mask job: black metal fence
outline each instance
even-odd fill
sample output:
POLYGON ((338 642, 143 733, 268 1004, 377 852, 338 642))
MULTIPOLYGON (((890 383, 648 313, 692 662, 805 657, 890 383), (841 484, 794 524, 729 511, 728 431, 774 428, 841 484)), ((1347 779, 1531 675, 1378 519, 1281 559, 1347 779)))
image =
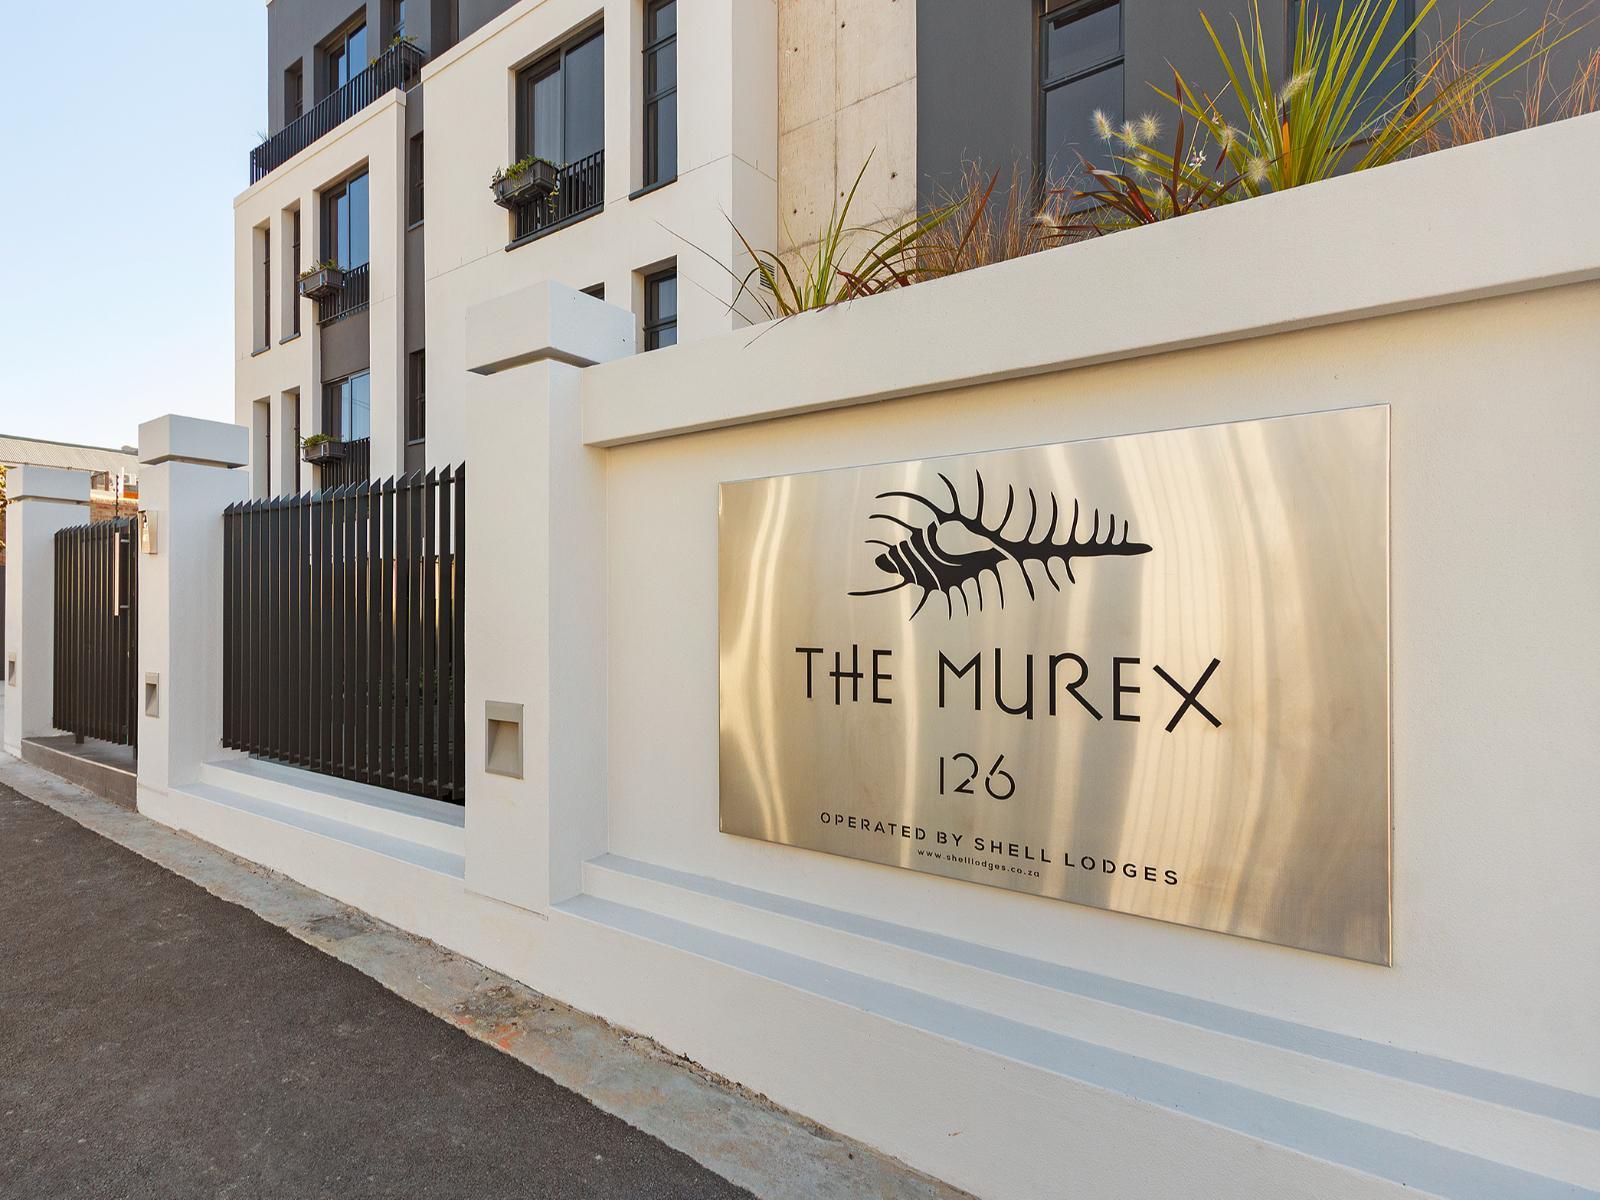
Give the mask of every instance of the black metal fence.
POLYGON ((558 189, 553 196, 534 200, 515 209, 515 237, 519 239, 541 233, 599 210, 603 207, 604 193, 604 150, 571 162, 558 171, 558 189))
POLYGON ((464 590, 465 468, 458 467, 379 481, 365 481, 329 491, 237 504, 225 510, 225 666, 224 745, 321 773, 456 803, 464 803, 464 590))
POLYGON ((342 285, 330 295, 318 301, 318 324, 325 324, 367 309, 370 297, 370 262, 342 269, 342 285))
POLYGON ((397 87, 407 88, 417 81, 426 56, 417 46, 407 42, 395 42, 368 67, 252 150, 250 157, 250 182, 255 183, 299 152, 397 87))
POLYGON ((138 651, 136 519, 129 516, 61 529, 54 535, 54 609, 53 726, 74 734, 132 746, 137 744, 138 651))

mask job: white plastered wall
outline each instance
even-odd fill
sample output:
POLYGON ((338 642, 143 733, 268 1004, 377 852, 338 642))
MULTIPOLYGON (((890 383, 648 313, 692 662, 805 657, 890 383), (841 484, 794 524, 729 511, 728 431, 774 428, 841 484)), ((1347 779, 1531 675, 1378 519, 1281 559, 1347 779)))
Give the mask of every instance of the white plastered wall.
MULTIPOLYGON (((606 1017, 979 1195, 1049 1199, 1075 1191, 1241 1198, 1411 1196, 1535 1200, 1600 1192, 1600 912, 1591 860, 1600 838, 1594 713, 1600 710, 1600 486, 1600 234, 1588 200, 1600 187, 1600 115, 990 268, 787 322, 584 368, 516 367, 491 383, 506 406, 545 404, 576 375, 583 441, 526 438, 507 470, 539 454, 603 459, 604 655, 605 720, 594 728, 605 783, 586 804, 567 786, 559 798, 587 832, 603 802, 606 853, 575 865, 594 846, 468 845, 464 880, 173 791, 156 814, 606 1017), (717 832, 716 485, 730 479, 1371 404, 1390 406, 1395 965, 1372 966, 730 836, 717 832), (508 905, 471 890, 474 853, 545 882, 578 866, 582 885, 508 905), (1539 221, 1513 226, 1490 217, 1516 208, 1525 180, 1550 161, 1568 163, 1570 186, 1549 195, 1539 221)), ((533 671, 563 632, 508 603, 500 611, 533 671)), ((528 515, 496 505, 483 517, 489 554, 516 554, 528 515)), ((550 556, 546 586, 570 605, 594 585, 565 568, 594 538, 550 556)), ((565 488, 539 501, 555 527, 565 488)), ((497 686, 518 687, 516 664, 501 662, 497 686)), ((512 804, 528 789, 468 799, 512 804)))
POLYGON ((728 270, 741 271, 730 219, 758 246, 773 244, 776 203, 776 0, 701 0, 678 7, 679 170, 676 181, 630 201, 641 182, 639 0, 525 0, 432 61, 422 72, 427 101, 425 254, 428 326, 428 458, 430 465, 460 461, 465 453, 461 378, 466 310, 477 303, 550 278, 580 289, 603 283, 608 301, 631 308, 639 271, 677 260, 680 342, 703 338, 744 323, 730 308, 738 286, 728 270), (489 175, 515 158, 514 72, 598 18, 605 26, 605 208, 593 217, 509 251, 509 217, 490 200, 489 175))
POLYGON ((1587 704, 1600 680, 1600 639, 1586 615, 1600 591, 1600 552, 1575 545, 1579 518, 1600 519, 1595 493, 1600 449, 1600 284, 1506 299, 618 448, 608 462, 611 851, 1255 1011, 1282 1016, 1587 1091, 1600 1088, 1597 1056, 1572 1055, 1568 1024, 1600 989, 1600 930, 1587 863, 1600 836, 1591 780, 1600 777, 1600 745, 1587 704), (1395 967, 1384 969, 723 835, 717 832, 716 487, 721 481, 1373 404, 1393 406, 1395 967), (1588 842, 1549 833, 1584 829, 1588 842))
MULTIPOLYGON (((374 478, 397 474, 403 465, 403 317, 405 93, 393 90, 235 198, 235 422, 250 426, 253 402, 271 401, 273 448, 269 493, 275 495, 294 490, 293 459, 279 451, 280 431, 294 429, 293 415, 282 411, 298 395, 301 402, 301 437, 321 431, 321 362, 316 303, 298 298, 292 262, 292 213, 297 205, 301 216, 301 262, 303 270, 319 259, 322 242, 320 192, 365 167, 369 176, 370 265, 369 344, 371 383, 371 471, 374 478), (273 297, 270 346, 257 352, 261 293, 256 230, 269 222, 272 231, 273 297), (300 334, 290 337, 292 305, 300 305, 300 334)), ((262 471, 252 456, 253 477, 262 471)))

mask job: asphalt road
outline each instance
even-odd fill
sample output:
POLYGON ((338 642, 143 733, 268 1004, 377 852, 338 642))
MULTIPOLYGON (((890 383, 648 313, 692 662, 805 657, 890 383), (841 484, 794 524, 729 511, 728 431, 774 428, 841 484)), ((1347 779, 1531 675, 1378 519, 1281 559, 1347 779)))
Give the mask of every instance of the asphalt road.
POLYGON ((371 1197, 575 1200, 746 1197, 750 1194, 526 1067, 405 1002, 365 976, 256 917, 7 788, 0 787, 0 1197, 39 1200, 59 1197, 276 1200, 371 1197))

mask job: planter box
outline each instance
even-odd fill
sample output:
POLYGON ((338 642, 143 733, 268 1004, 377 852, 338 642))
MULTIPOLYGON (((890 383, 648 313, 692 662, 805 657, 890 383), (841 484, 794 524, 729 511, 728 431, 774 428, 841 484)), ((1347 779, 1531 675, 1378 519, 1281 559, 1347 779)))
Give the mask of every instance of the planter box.
POLYGON ((303 447, 303 458, 307 463, 318 464, 325 464, 344 460, 345 454, 345 447, 342 439, 332 438, 325 441, 303 447))
POLYGON ((336 294, 343 286, 343 272, 338 268, 322 268, 304 277, 299 280, 299 292, 301 296, 314 300, 321 300, 336 294))
POLYGON ((555 195, 558 185, 557 170, 553 164, 537 160, 524 172, 513 178, 504 178, 492 184, 495 203, 503 208, 512 209, 555 195))

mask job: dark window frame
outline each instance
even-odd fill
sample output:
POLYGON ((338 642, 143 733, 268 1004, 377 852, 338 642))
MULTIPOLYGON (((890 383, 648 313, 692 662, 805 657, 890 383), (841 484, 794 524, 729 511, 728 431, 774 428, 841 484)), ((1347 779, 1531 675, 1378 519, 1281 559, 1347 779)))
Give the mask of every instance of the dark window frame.
POLYGON ((406 36, 406 0, 384 0, 384 26, 386 33, 383 46, 388 47, 395 40, 406 36))
POLYGON ((460 41, 460 11, 459 0, 445 0, 442 4, 434 9, 434 17, 430 40, 433 46, 435 55, 442 53, 460 41))
POLYGON ((303 488, 303 455, 299 452, 302 445, 302 425, 301 394, 298 388, 284 394, 288 397, 293 396, 293 434, 296 451, 294 457, 294 485, 293 490, 297 495, 303 488))
POLYGON ((651 272, 644 277, 644 350, 648 352, 677 344, 677 332, 679 313, 675 286, 672 313, 670 317, 663 317, 660 312, 660 285, 670 279, 676 286, 678 275, 676 261, 670 266, 651 272), (670 330, 672 340, 663 342, 660 335, 670 330))
POLYGON ((662 186, 676 179, 678 162, 677 115, 677 25, 676 0, 647 0, 644 16, 646 43, 643 49, 643 137, 642 190, 662 186), (674 115, 670 173, 662 170, 662 149, 659 137, 659 120, 652 126, 652 119, 669 103, 674 115), (653 65, 669 52, 673 63, 671 86, 651 91, 650 84, 653 65), (669 8, 673 11, 673 32, 649 41, 651 24, 657 13, 669 8))
POLYGON ((363 439, 351 437, 344 423, 342 387, 357 378, 365 375, 368 380, 368 432, 361 437, 371 438, 371 389, 370 366, 340 378, 324 381, 322 385, 323 414, 322 431, 343 441, 355 441, 363 439))
POLYGON ((283 124, 289 125, 302 116, 305 110, 304 99, 304 58, 297 60, 284 71, 283 124))
MULTIPOLYGON (((369 176, 368 168, 364 164, 361 169, 347 176, 322 191, 320 196, 322 228, 320 261, 334 261, 347 270, 370 263, 370 211, 367 215, 368 225, 368 258, 362 263, 344 263, 341 257, 341 249, 338 241, 337 202, 341 196, 347 196, 352 185, 358 180, 369 176)), ((370 204, 370 178, 368 188, 370 204)))
POLYGON ((425 179, 424 132, 418 132, 409 139, 407 150, 407 212, 408 228, 417 226, 423 222, 425 213, 424 198, 425 179))
POLYGON ((1048 160, 1050 142, 1047 125, 1048 93, 1114 69, 1124 71, 1122 109, 1126 111, 1126 19, 1123 0, 1082 0, 1053 4, 1046 0, 1041 4, 1036 26, 1035 60, 1038 85, 1035 89, 1034 148, 1037 178, 1042 182, 1047 180, 1051 166, 1048 160), (1051 28, 1059 24, 1071 24, 1112 7, 1118 8, 1117 53, 1057 77, 1049 77, 1048 70, 1051 28))
MULTIPOLYGON (((561 78, 559 92, 562 111, 559 122, 562 144, 558 165, 566 165, 571 159, 567 141, 567 59, 594 38, 605 36, 604 20, 595 20, 517 70, 515 77, 515 134, 516 158, 520 159, 533 153, 533 84, 552 74, 559 74, 561 78)), ((602 137, 600 151, 605 149, 602 109, 602 137)), ((601 62, 603 71, 604 55, 602 47, 601 62)))
POLYGON ((258 349, 266 349, 272 345, 272 278, 271 227, 269 222, 261 231, 261 260, 263 279, 261 302, 263 306, 262 335, 258 349))
POLYGON ((290 337, 297 336, 301 333, 301 301, 298 295, 298 278, 302 268, 301 246, 302 230, 301 209, 297 206, 291 212, 292 259, 293 287, 297 290, 291 302, 291 323, 292 327, 290 337))
POLYGON ((413 445, 424 443, 426 436, 426 372, 425 347, 409 352, 407 365, 406 444, 413 445))
MULTIPOLYGON (((363 33, 367 30, 366 11, 365 5, 320 43, 318 55, 324 88, 323 96, 332 95, 367 67, 367 62, 349 63, 351 39, 358 33, 363 33), (338 67, 341 61, 345 62, 345 78, 340 81, 338 67)), ((369 57, 371 48, 363 37, 363 46, 369 57)))

